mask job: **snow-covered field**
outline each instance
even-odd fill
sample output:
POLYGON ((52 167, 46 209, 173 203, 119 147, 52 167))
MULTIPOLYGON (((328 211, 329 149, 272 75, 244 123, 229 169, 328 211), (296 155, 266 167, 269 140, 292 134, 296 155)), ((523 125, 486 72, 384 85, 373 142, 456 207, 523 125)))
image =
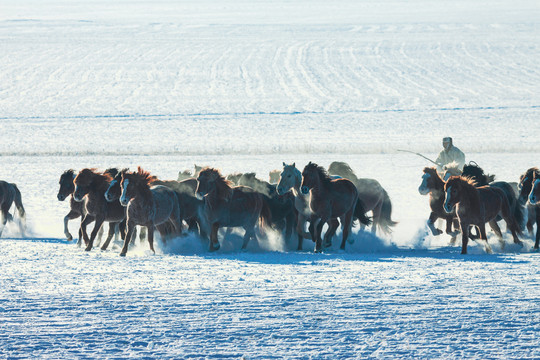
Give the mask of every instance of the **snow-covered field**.
MULTIPOLYGON (((28 234, 23 239, 10 224, 0 242, 0 356, 7 358, 317 358, 540 358, 540 255, 532 251, 532 240, 524 234, 524 248, 509 243, 504 249, 489 235, 495 254, 485 254, 481 246, 471 244, 468 256, 459 255, 459 248, 449 246, 446 234, 436 238, 427 234, 428 202, 417 190, 426 160, 396 150, 414 150, 434 159, 443 136, 453 136, 457 146, 499 180, 516 181, 527 168, 540 165, 540 67, 540 6, 534 1, 258 1, 56 1, 52 4, 36 1, 0 1, 0 179, 18 183, 27 212, 28 234), (153 256, 143 244, 132 248, 125 259, 118 256, 119 249, 86 253, 63 239, 63 219, 69 204, 56 201, 59 175, 68 168, 142 166, 165 180, 196 163, 220 167, 224 172, 255 171, 263 178, 284 161, 302 166, 311 160, 327 167, 334 160, 348 161, 360 176, 377 178, 390 194, 398 223, 391 237, 377 238, 355 229, 355 243, 344 252, 311 253, 311 242, 300 252, 273 235, 241 253, 238 233, 225 240, 220 252, 209 254, 201 240, 189 236, 159 247, 153 256)), ((78 220, 69 227, 76 234, 78 220)))

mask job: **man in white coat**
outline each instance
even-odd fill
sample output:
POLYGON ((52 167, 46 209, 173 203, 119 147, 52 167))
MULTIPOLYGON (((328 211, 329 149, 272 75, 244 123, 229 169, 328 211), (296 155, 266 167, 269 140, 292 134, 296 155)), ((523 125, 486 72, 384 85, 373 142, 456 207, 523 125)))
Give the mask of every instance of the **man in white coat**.
POLYGON ((438 164, 437 169, 438 172, 442 172, 445 170, 444 166, 452 162, 456 162, 459 166, 462 171, 465 164, 465 156, 463 152, 453 145, 452 137, 444 137, 442 143, 444 148, 439 154, 435 162, 438 164))

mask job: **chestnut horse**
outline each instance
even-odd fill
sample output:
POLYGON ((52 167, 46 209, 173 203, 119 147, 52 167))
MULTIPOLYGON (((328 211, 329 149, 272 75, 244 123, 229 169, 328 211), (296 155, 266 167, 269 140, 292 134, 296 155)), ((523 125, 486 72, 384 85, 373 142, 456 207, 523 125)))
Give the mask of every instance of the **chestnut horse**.
POLYGON ((137 172, 122 172, 121 188, 122 190, 120 200, 121 205, 127 207, 127 233, 120 256, 126 255, 132 234, 136 225, 147 226, 148 242, 151 250, 155 252, 153 244, 154 234, 154 227, 156 227, 162 236, 171 235, 181 235, 182 231, 182 221, 180 215, 180 210, 176 193, 171 189, 162 185, 155 185, 151 184, 156 181, 156 177, 150 175, 139 166, 137 172), (166 223, 170 222, 173 228, 172 234, 165 233, 159 225, 166 223))
POLYGON ((25 218, 26 220, 25 211, 22 202, 21 194, 17 186, 13 183, 9 183, 5 181, 0 181, 0 215, 2 223, 0 230, 0 238, 3 231, 7 221, 13 221, 13 216, 9 212, 12 205, 14 203, 19 215, 20 220, 18 224, 21 236, 25 237, 25 218))
POLYGON ((218 239, 218 229, 221 227, 243 227, 245 231, 243 240, 242 249, 246 249, 249 241, 252 238, 256 239, 255 228, 258 220, 262 228, 269 225, 271 221, 271 215, 270 210, 263 198, 263 195, 248 187, 244 186, 237 186, 233 187, 231 182, 225 179, 217 169, 211 168, 205 168, 201 170, 197 179, 198 183, 196 191, 196 195, 200 200, 204 199, 204 204, 201 212, 201 216, 210 234, 210 251, 215 251, 219 249, 220 245, 218 239))
POLYGON ((358 178, 352 169, 347 163, 335 161, 331 163, 328 169, 328 173, 332 175, 338 175, 351 181, 357 188, 359 198, 365 206, 366 211, 372 211, 373 219, 371 231, 374 235, 378 226, 381 231, 387 234, 391 233, 391 227, 395 226, 397 222, 393 221, 391 217, 392 211, 392 204, 388 194, 378 181, 374 179, 364 178, 358 178))
POLYGON ((117 173, 117 169, 110 169, 102 173, 95 170, 86 168, 80 171, 73 181, 75 186, 73 195, 73 199, 78 202, 82 202, 86 196, 85 204, 86 214, 81 224, 81 229, 84 240, 86 244, 86 252, 92 249, 97 233, 105 221, 109 222, 109 232, 106 241, 107 245, 114 234, 116 225, 120 224, 120 234, 124 235, 125 217, 125 211, 118 201, 112 202, 107 202, 104 196, 105 191, 106 191, 113 176, 117 173), (87 225, 95 219, 95 225, 89 239, 86 229, 87 225))
MULTIPOLYGON (((305 195, 310 194, 309 205, 312 215, 312 221, 315 226, 311 234, 316 243, 315 252, 322 252, 322 239, 321 235, 323 225, 332 219, 340 218, 343 227, 342 240, 340 248, 343 250, 352 227, 353 216, 358 199, 358 192, 355 185, 349 179, 340 179, 332 180, 324 168, 310 162, 303 170, 302 175, 301 192, 305 195)), ((328 232, 333 231, 330 228, 328 232)))
MULTIPOLYGON (((75 186, 73 182, 76 176, 74 170, 70 169, 64 172, 60 177, 59 184, 60 185, 57 197, 58 201, 64 201, 69 195, 70 199, 70 211, 64 218, 64 233, 68 241, 72 241, 73 237, 69 231, 68 224, 69 220, 72 220, 81 217, 81 224, 86 214, 85 201, 80 202, 74 201, 73 194, 75 190, 75 186)), ((79 225, 78 240, 77 244, 80 246, 83 238, 82 229, 79 225)), ((103 227, 101 227, 97 236, 99 241, 101 239, 103 231, 103 227)))
POLYGON ((491 253, 491 249, 487 241, 487 237, 485 227, 485 223, 489 223, 504 247, 504 243, 501 231, 496 221, 497 216, 500 214, 507 224, 507 228, 511 230, 514 241, 513 243, 522 244, 516 235, 521 232, 518 224, 512 214, 508 200, 503 190, 499 188, 487 186, 476 187, 474 181, 467 178, 456 176, 451 176, 444 186, 445 196, 444 208, 446 212, 451 213, 454 209, 459 221, 462 234, 462 254, 466 254, 469 235, 469 226, 474 224, 479 230, 481 239, 486 241, 486 251, 491 253))
POLYGON ((540 203, 532 204, 532 202, 528 201, 532 190, 535 178, 540 180, 540 170, 535 167, 529 169, 520 177, 520 181, 518 186, 519 192, 519 200, 521 204, 526 204, 528 212, 527 228, 530 234, 534 233, 533 232, 533 227, 535 223, 537 227, 536 232, 536 237, 535 242, 534 249, 539 249, 540 237, 540 203))
POLYGON ((440 177, 435 167, 426 167, 423 171, 422 182, 419 187, 418 190, 421 195, 429 195, 429 201, 431 212, 427 223, 429 228, 434 236, 442 234, 441 230, 435 227, 435 221, 440 218, 444 219, 446 222, 446 233, 451 236, 450 244, 454 244, 459 231, 451 229, 453 224, 456 230, 459 226, 454 210, 450 213, 448 213, 444 210, 443 206, 445 198, 445 193, 444 188, 445 182, 440 177))

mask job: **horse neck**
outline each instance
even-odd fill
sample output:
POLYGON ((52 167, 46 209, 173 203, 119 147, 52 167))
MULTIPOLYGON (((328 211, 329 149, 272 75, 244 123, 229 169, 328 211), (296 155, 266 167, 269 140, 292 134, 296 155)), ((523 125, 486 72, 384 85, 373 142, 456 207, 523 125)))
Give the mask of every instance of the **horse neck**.
POLYGON ((152 206, 153 204, 153 196, 149 185, 145 183, 141 182, 140 182, 136 184, 136 190, 135 195, 133 198, 134 202, 139 206, 152 206))
POLYGON ((460 192, 460 196, 459 205, 462 207, 473 210, 478 211, 480 206, 480 198, 479 193, 476 187, 468 183, 464 182, 462 185, 462 191, 460 192))
POLYGON ((317 177, 318 180, 316 184, 312 187, 311 192, 312 196, 325 198, 327 192, 325 188, 323 181, 319 175, 317 177))

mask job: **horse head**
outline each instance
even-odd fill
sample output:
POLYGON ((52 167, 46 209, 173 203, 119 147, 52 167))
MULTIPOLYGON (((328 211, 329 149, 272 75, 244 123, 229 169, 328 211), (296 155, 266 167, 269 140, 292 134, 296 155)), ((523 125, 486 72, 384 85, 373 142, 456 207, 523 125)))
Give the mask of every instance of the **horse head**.
POLYGON ((301 174, 299 170, 295 166, 295 162, 291 165, 287 165, 287 164, 283 162, 283 169, 279 176, 278 182, 276 188, 278 195, 283 195, 288 192, 294 187, 297 182, 297 179, 301 181, 301 174))
POLYGON ((441 177, 443 181, 447 181, 451 176, 458 176, 462 175, 462 171, 459 166, 460 165, 456 162, 454 161, 444 166, 444 172, 442 177, 441 177))
POLYGON ((309 162, 305 167, 302 173, 301 191, 305 196, 309 193, 311 189, 318 187, 322 183, 327 183, 331 181, 331 179, 324 168, 321 167, 314 163, 309 162))
POLYGON ((444 186, 444 182, 442 180, 439 176, 435 168, 433 167, 426 167, 423 171, 424 173, 422 177, 422 181, 418 189, 418 190, 421 195, 425 195, 429 194, 433 190, 442 190, 444 186))
POLYGON ((104 195, 106 200, 109 202, 112 202, 120 198, 121 194, 122 191, 121 186, 122 177, 124 173, 128 172, 128 169, 124 169, 119 172, 114 177, 110 183, 104 195))
POLYGON ((460 198, 462 185, 462 181, 461 177, 457 176, 453 176, 448 179, 444 186, 445 198, 443 209, 448 213, 452 213, 453 209, 457 203, 459 203, 461 199, 460 198))
POLYGON ((196 197, 201 200, 207 195, 213 192, 216 192, 218 197, 223 200, 228 200, 232 195, 232 184, 229 180, 225 179, 217 169, 207 167, 201 170, 197 178, 197 187, 195 193, 196 197))
POLYGON ((269 182, 272 184, 277 184, 279 181, 280 173, 282 173, 278 170, 273 170, 269 172, 269 182))
POLYGON ((532 205, 536 205, 539 203, 540 197, 540 174, 536 172, 533 174, 532 187, 529 197, 529 201, 532 205))
POLYGON ((136 196, 143 188, 147 189, 150 187, 150 183, 154 182, 157 178, 154 176, 150 175, 150 173, 144 170, 139 166, 137 172, 121 172, 122 176, 120 185, 121 187, 121 191, 120 202, 122 206, 127 206, 130 200, 136 196))
POLYGON ((73 181, 75 187, 73 195, 73 199, 78 202, 81 202, 86 194, 90 191, 92 184, 94 181, 96 173, 95 174, 95 169, 86 168, 82 170, 78 174, 73 181))
POLYGON ((358 178, 350 166, 345 162, 337 161, 333 161, 330 165, 328 169, 328 173, 332 175, 337 175, 343 178, 346 178, 354 182, 358 182, 358 178))
POLYGON ((75 175, 74 170, 70 169, 64 172, 61 176, 59 182, 60 187, 58 192, 57 197, 59 201, 64 201, 69 195, 73 194, 73 193, 75 189, 74 183, 75 175))
POLYGON ((537 178, 540 177, 540 169, 534 167, 527 170, 524 174, 520 176, 520 180, 518 185, 519 195, 519 201, 523 206, 527 201, 532 189, 534 176, 537 175, 537 178))

